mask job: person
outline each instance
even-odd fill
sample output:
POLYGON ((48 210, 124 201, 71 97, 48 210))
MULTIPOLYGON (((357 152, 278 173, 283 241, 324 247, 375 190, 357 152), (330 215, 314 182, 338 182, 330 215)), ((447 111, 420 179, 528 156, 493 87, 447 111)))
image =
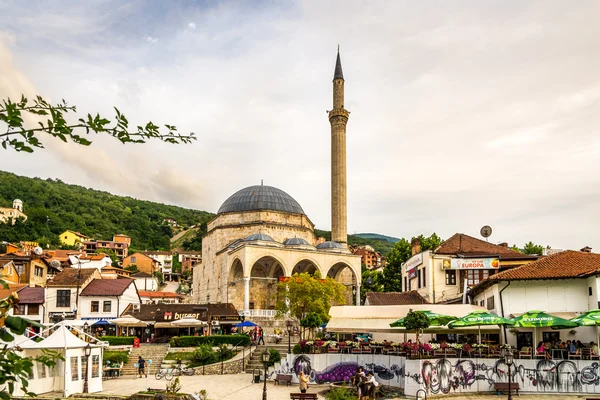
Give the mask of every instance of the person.
POLYGON ((599 349, 597 344, 592 341, 591 343, 590 341, 591 353, 593 355, 598 355, 598 353, 599 349))
POLYGON ((300 371, 299 380, 299 388, 301 393, 306 393, 308 388, 308 382, 309 380, 307 376, 304 372, 305 371, 300 371))
POLYGON ((576 341, 572 341, 568 340, 567 342, 568 346, 568 349, 569 353, 574 354, 577 352, 577 348, 575 342, 576 341))
POLYGON ((359 400, 361 400, 362 397, 364 392, 364 386, 366 378, 366 376, 362 367, 358 367, 356 372, 352 380, 353 385, 355 385, 357 389, 358 399, 359 400))
POLYGON ((264 333, 262 327, 260 327, 258 331, 258 345, 262 344, 261 343, 261 341, 263 345, 265 344, 264 337, 264 333))
POLYGON ((365 395, 366 395, 370 398, 375 398, 376 396, 376 390, 379 385, 380 384, 376 381, 374 376, 372 372, 369 372, 369 373, 365 382, 365 395))
POLYGON ((147 375, 145 371, 145 360, 140 356, 139 355, 138 362, 138 374, 140 378, 144 375, 146 378, 147 376, 147 375))

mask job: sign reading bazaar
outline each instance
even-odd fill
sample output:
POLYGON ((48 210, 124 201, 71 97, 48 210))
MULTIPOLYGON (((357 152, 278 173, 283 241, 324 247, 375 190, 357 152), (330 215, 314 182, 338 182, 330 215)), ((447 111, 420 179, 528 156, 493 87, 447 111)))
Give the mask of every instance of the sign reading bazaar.
POLYGON ((499 269, 499 260, 496 258, 455 258, 443 260, 443 269, 499 269))

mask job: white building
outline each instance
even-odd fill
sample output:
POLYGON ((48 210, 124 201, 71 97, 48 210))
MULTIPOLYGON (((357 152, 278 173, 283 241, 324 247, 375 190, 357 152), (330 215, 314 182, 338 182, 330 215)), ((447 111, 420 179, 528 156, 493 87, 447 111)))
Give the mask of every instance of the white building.
POLYGON ((139 291, 157 291, 159 286, 158 279, 154 276, 145 272, 138 272, 131 275, 131 278, 133 278, 139 291))
MULTIPOLYGON (((540 310, 559 317, 568 319, 592 309, 600 308, 599 300, 600 284, 600 254, 574 251, 564 251, 540 259, 532 263, 497 274, 473 288, 469 295, 473 299, 473 303, 483 307, 501 316, 512 318, 533 310, 540 310)), ((575 329, 555 330, 548 328, 540 328, 536 334, 537 340, 580 340, 585 343, 596 339, 596 327, 580 327, 575 329)), ((506 329, 506 342, 519 348, 531 345, 533 341, 533 328, 506 329)))
MULTIPOLYGON (((14 315, 19 315, 31 321, 43 324, 46 322, 45 314, 45 288, 37 287, 28 287, 28 286, 16 291, 19 298, 19 302, 13 310, 14 315)), ((33 327, 35 331, 38 331, 37 327, 33 327)))
POLYGON ((55 323, 65 319, 79 319, 80 315, 80 308, 77 304, 81 302, 80 293, 92 280, 101 278, 100 271, 94 268, 82 269, 69 268, 57 273, 52 280, 48 281, 46 291, 46 310, 48 317, 46 321, 50 323, 55 323))
POLYGON ((78 269, 80 268, 85 269, 94 268, 100 270, 105 267, 112 265, 112 259, 106 254, 99 253, 101 254, 93 254, 89 255, 79 254, 73 254, 69 255, 69 262, 73 267, 78 269))
POLYGON ((491 243, 463 234, 457 233, 442 243, 438 248, 421 252, 420 239, 414 239, 412 243, 412 257, 404 263, 402 269, 403 285, 404 291, 415 290, 430 303, 451 302, 462 302, 465 287, 472 287, 501 270, 518 266, 534 261, 538 257, 520 253, 508 248, 506 244, 498 245, 491 243))
POLYGON ((172 270, 172 261, 173 253, 166 251, 145 251, 143 254, 159 262, 160 271, 165 275, 171 275, 173 271, 172 270))
POLYGON ((80 292, 80 302, 79 315, 82 320, 89 320, 91 325, 95 321, 117 319, 130 304, 139 306, 142 303, 136 287, 135 280, 124 278, 119 279, 94 279, 80 292))
POLYGON ((143 304, 178 304, 182 302, 183 296, 176 293, 170 292, 159 292, 145 291, 139 290, 139 295, 143 304))

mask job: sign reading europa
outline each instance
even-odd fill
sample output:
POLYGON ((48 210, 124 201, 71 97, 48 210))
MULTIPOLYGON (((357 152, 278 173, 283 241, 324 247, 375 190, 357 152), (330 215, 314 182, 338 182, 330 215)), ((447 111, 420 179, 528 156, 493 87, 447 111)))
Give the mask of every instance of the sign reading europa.
POLYGON ((468 259, 458 258, 449 259, 443 260, 442 268, 445 269, 499 269, 499 260, 496 258, 476 258, 468 259))

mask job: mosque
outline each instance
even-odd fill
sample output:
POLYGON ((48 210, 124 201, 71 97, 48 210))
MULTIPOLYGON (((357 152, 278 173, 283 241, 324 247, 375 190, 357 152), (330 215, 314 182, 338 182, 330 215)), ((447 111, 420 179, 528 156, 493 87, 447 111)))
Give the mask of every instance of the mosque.
POLYGON ((307 272, 312 273, 318 272, 323 276, 331 277, 347 286, 347 303, 360 305, 361 267, 361 258, 351 254, 347 247, 346 151, 346 129, 349 113, 344 107, 344 80, 340 56, 338 49, 333 81, 333 109, 328 113, 331 129, 331 153, 332 241, 318 240, 314 232, 314 225, 296 200, 286 192, 274 187, 263 185, 249 186, 234 193, 220 207, 216 216, 207 225, 207 232, 202 241, 202 262, 194 267, 193 284, 194 303, 231 303, 246 316, 266 317, 274 315, 276 283, 297 273, 307 272))

